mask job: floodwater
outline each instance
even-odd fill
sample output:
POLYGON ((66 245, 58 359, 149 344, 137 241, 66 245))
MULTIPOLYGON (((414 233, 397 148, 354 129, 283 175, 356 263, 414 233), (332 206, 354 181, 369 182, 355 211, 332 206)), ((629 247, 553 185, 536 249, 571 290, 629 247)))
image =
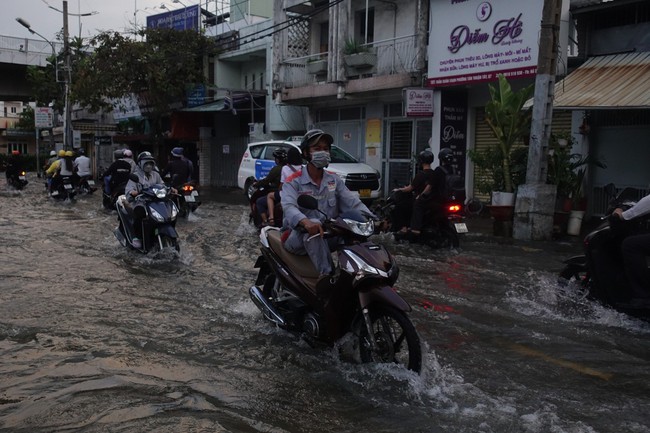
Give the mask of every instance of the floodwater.
POLYGON ((571 246, 546 243, 497 244, 468 234, 457 251, 431 251, 427 247, 395 244, 389 235, 377 237, 395 254, 402 268, 397 288, 414 308, 410 315, 421 337, 425 359, 421 375, 390 365, 359 365, 342 358, 336 349, 311 347, 303 340, 266 323, 246 293, 256 274, 253 265, 258 253, 256 232, 247 223, 247 209, 239 193, 205 195, 199 211, 177 224, 182 250, 147 257, 121 248, 112 233, 117 217, 103 210, 99 193, 68 203, 56 203, 47 198, 34 177, 24 192, 11 192, 0 186, 0 432, 382 432, 537 432, 541 433, 650 432, 650 325, 603 307, 570 291, 559 291, 555 281, 561 259, 571 252, 571 246))

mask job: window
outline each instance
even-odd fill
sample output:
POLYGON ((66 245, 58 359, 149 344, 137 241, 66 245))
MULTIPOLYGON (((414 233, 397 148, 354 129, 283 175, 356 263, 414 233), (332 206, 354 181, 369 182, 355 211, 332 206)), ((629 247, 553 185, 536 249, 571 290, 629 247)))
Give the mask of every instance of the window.
POLYGON ((356 40, 366 43, 366 35, 367 37, 367 43, 370 43, 374 41, 374 8, 369 8, 367 11, 367 36, 366 33, 366 11, 365 9, 355 12, 355 18, 356 40))

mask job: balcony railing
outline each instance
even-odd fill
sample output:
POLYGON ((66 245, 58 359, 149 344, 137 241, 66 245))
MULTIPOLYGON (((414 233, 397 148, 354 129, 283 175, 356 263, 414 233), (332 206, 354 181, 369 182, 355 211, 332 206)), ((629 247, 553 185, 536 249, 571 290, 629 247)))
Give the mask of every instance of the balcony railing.
MULTIPOLYGON (((369 45, 377 55, 377 63, 375 75, 391 75, 405 73, 415 72, 417 69, 416 35, 411 35, 380 41, 376 41, 369 45)), ((327 53, 320 53, 313 55, 287 59, 282 62, 282 81, 285 87, 300 87, 313 84, 320 81, 324 81, 325 77, 322 75, 308 73, 307 68, 307 63, 318 59, 327 57, 327 53)))

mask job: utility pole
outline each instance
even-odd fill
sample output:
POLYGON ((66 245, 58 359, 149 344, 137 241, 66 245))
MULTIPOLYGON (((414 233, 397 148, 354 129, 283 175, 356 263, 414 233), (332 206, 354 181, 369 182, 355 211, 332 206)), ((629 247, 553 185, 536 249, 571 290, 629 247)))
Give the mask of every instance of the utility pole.
POLYGON ((539 46, 537 73, 536 77, 527 167, 526 184, 518 187, 513 230, 513 237, 517 239, 537 240, 550 239, 552 232, 556 193, 556 185, 546 184, 547 172, 547 156, 551 131, 555 78, 557 67, 560 22, 562 7, 562 0, 544 0, 539 46))
POLYGON ((65 0, 63 2, 63 40, 65 57, 66 71, 65 94, 64 135, 64 140, 63 145, 64 149, 72 149, 72 139, 71 114, 72 112, 70 100, 71 70, 71 56, 69 40, 68 15, 68 2, 65 0))

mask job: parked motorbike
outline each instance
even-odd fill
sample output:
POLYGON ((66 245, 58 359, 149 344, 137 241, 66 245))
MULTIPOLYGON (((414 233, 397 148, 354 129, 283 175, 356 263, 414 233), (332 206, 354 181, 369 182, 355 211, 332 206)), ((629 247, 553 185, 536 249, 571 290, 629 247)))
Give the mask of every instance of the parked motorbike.
MULTIPOLYGON (((115 236, 123 246, 145 253, 154 250, 162 250, 166 248, 173 248, 180 252, 177 233, 175 227, 178 210, 171 197, 170 188, 164 185, 154 185, 149 187, 142 187, 138 195, 131 204, 124 194, 118 197, 116 204, 119 225, 114 231, 115 236), (137 248, 132 244, 135 236, 133 210, 136 205, 143 205, 145 215, 142 221, 142 248, 137 248)), ((131 174, 129 178, 135 182, 139 181, 137 174, 131 174)))
POLYGON ((633 206, 641 195, 640 191, 633 188, 626 188, 616 195, 616 190, 613 184, 609 184, 604 188, 610 199, 607 212, 608 216, 603 217, 601 224, 585 236, 583 243, 585 254, 572 257, 564 261, 565 267, 561 270, 558 281, 561 285, 566 286, 570 283, 582 290, 586 296, 625 313, 636 316, 650 318, 650 308, 636 308, 629 305, 631 294, 628 281, 625 274, 621 248, 622 241, 628 236, 648 232, 650 228, 647 218, 639 218, 629 221, 624 221, 617 217, 611 215, 614 209, 619 208, 626 210, 633 206))
POLYGON ((78 189, 78 193, 86 195, 91 194, 95 191, 97 190, 97 188, 93 179, 88 176, 81 176, 79 182, 78 189))
POLYGON ((58 186, 51 192, 50 196, 57 200, 73 200, 77 193, 73 185, 72 176, 60 176, 60 179, 58 181, 58 186))
MULTIPOLYGON (((249 288, 249 295, 266 319, 284 329, 301 334, 309 341, 318 341, 332 345, 350 331, 356 338, 361 362, 397 363, 417 372, 421 369, 422 357, 419 337, 414 326, 406 314, 412 309, 405 300, 393 289, 399 273, 398 264, 385 248, 367 240, 374 231, 373 221, 362 222, 343 217, 334 219, 326 219, 323 224, 325 237, 340 236, 343 242, 337 247, 338 264, 335 272, 338 276, 331 292, 324 296, 317 293, 316 289, 319 273, 308 257, 292 254, 285 250, 282 244, 280 230, 274 227, 265 227, 260 231, 261 255, 254 264, 259 271, 255 284, 249 288)), ((308 209, 317 209, 317 200, 310 196, 300 196, 298 202, 299 206, 308 209)))
MULTIPOLYGON (((464 205, 462 201, 454 199, 444 203, 441 209, 432 209, 424 216, 424 223, 417 241, 433 248, 457 248, 460 244, 460 235, 468 233, 468 229, 464 219, 464 205)), ((403 192, 393 190, 388 196, 373 208, 373 212, 379 217, 378 232, 385 231, 393 232, 397 240, 412 240, 398 232, 401 228, 393 225, 395 210, 399 200, 403 200, 403 192)))
POLYGON ((195 212, 201 203, 199 196, 198 188, 195 182, 194 181, 183 184, 179 189, 178 194, 173 196, 174 203, 175 203, 179 210, 179 216, 183 217, 187 217, 190 213, 195 212))
POLYGON ((10 175, 7 180, 10 186, 17 190, 21 190, 29 183, 26 178, 26 172, 23 170, 19 171, 21 172, 10 175))

